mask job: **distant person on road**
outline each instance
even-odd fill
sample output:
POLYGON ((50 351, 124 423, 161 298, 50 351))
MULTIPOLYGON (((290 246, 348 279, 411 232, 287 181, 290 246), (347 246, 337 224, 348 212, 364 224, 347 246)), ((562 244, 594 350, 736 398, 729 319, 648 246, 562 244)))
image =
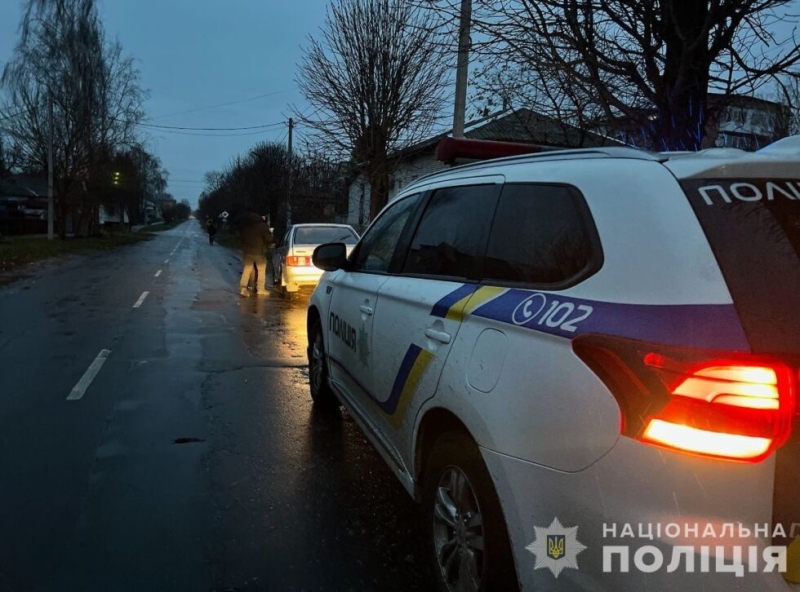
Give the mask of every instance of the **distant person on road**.
POLYGON ((206 222, 206 229, 208 233, 209 237, 209 244, 213 245, 215 237, 217 230, 216 225, 210 217, 206 222))
POLYGON ((243 298, 248 296, 247 287, 254 265, 257 271, 257 279, 256 292, 266 296, 266 274, 267 262, 266 255, 267 249, 273 241, 272 234, 267 225, 258 214, 251 214, 246 214, 240 226, 240 234, 243 263, 243 269, 240 281, 240 294, 243 298))

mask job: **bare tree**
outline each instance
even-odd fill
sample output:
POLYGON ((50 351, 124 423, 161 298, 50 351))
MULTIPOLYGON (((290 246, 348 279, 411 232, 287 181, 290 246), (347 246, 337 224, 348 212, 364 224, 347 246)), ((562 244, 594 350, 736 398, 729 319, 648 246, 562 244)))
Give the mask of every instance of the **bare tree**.
POLYGON ((100 171, 109 153, 133 143, 135 126, 144 116, 142 106, 145 96, 138 84, 138 74, 131 59, 124 57, 119 43, 108 43, 94 5, 91 0, 54 0, 54 10, 35 17, 37 13, 30 7, 23 20, 23 33, 12 60, 5 67, 1 81, 7 95, 1 111, 8 114, 0 123, 0 127, 11 141, 11 151, 28 171, 46 171, 49 134, 49 111, 53 111, 54 145, 54 171, 59 232, 64 237, 67 214, 73 212, 79 228, 97 219, 99 196, 91 187, 101 185, 92 177, 100 171))
POLYGON ((299 159, 295 169, 292 196, 292 218, 298 222, 333 222, 337 213, 344 213, 346 208, 346 195, 352 171, 351 163, 344 161, 337 161, 328 157, 322 148, 309 145, 299 159))
MULTIPOLYGON (((657 149, 696 149, 702 146, 707 122, 712 115, 707 98, 710 89, 722 94, 753 93, 800 61, 800 50, 793 34, 778 39, 776 24, 792 20, 788 12, 792 0, 530 0, 476 0, 473 27, 480 42, 474 48, 484 68, 477 81, 485 93, 502 92, 548 114, 571 118, 572 123, 588 125, 599 122, 613 126, 619 119, 638 132, 643 144, 657 149)), ((436 10, 452 15, 456 8, 454 0, 438 0, 436 10)))
POLYGON ((73 14, 77 13, 88 16, 96 12, 97 0, 25 0, 22 2, 23 14, 19 28, 22 43, 26 42, 32 33, 43 22, 58 22, 65 18, 69 18, 73 14))
POLYGON ((780 104, 782 108, 777 122, 776 122, 782 136, 795 135, 800 135, 800 71, 791 76, 785 76, 779 79, 777 83, 773 99, 780 104))
POLYGON ((325 23, 318 39, 312 38, 299 67, 298 85, 314 111, 311 115, 296 112, 300 122, 315 130, 328 147, 346 153, 361 166, 371 185, 371 216, 375 216, 387 201, 393 153, 428 136, 442 114, 448 83, 449 66, 447 56, 438 51, 436 27, 430 24, 430 13, 404 0, 335 0, 328 8, 325 23))
MULTIPOLYGON (((261 142, 249 150, 245 155, 235 157, 222 171, 208 172, 205 176, 205 187, 199 201, 199 212, 202 217, 216 218, 222 211, 227 211, 234 221, 249 212, 257 212, 263 215, 269 215, 273 222, 280 220, 283 204, 283 197, 286 193, 289 166, 289 156, 285 145, 272 142, 261 142)), ((300 159, 295 156, 295 167, 300 159)))
POLYGON ((2 135, 0 135, 0 179, 7 176, 11 173, 12 166, 10 162, 10 158, 9 153, 6 149, 6 145, 3 139, 2 135))

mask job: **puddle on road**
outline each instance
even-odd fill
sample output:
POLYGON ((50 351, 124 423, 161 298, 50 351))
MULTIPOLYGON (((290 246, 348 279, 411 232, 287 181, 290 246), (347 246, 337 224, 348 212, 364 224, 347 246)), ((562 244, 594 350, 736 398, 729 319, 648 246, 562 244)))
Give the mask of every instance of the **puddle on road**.
POLYGON ((229 306, 236 296, 232 289, 208 289, 200 292, 196 297, 191 306, 192 310, 202 311, 217 310, 229 306))
POLYGON ((304 359, 307 342, 306 311, 310 292, 304 292, 290 301, 284 300, 275 289, 271 289, 268 296, 252 296, 240 299, 239 310, 243 313, 241 334, 248 350, 256 357, 274 356, 274 347, 278 345, 282 354, 293 359, 304 359), (257 325, 252 323, 254 316, 261 322, 257 325))
POLYGON ((203 439, 191 437, 180 437, 182 438, 177 438, 173 440, 173 444, 178 444, 199 443, 206 441, 203 439))

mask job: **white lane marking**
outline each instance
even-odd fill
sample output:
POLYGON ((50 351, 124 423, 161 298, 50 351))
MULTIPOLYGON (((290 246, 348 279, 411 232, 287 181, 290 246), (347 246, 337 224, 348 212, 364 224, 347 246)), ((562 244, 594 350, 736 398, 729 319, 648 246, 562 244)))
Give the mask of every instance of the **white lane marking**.
POLYGON ((171 255, 173 255, 177 250, 180 246, 180 245, 183 240, 183 236, 170 254, 171 255))
POLYGON ((86 391, 102 367, 112 350, 102 349, 98 355, 72 390, 65 400, 80 400, 84 395, 86 391))
POLYGON ((156 272, 154 277, 156 277, 156 278, 160 276, 162 272, 162 270, 159 270, 156 272))
POLYGON ((164 264, 168 264, 169 262, 169 258, 165 260, 164 263, 164 264))
POLYGON ((149 294, 149 291, 144 291, 136 302, 133 306, 133 308, 139 308, 143 303, 149 294))

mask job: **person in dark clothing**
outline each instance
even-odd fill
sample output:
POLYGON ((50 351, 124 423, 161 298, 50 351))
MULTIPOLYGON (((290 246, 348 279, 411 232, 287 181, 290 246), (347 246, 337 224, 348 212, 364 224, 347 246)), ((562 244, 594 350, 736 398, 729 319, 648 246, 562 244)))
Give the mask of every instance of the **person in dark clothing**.
POLYGON ((247 287, 254 265, 257 271, 257 281, 256 292, 266 295, 266 271, 267 265, 266 252, 268 247, 273 241, 272 234, 267 225, 258 214, 247 214, 240 225, 240 234, 243 263, 243 269, 240 281, 240 294, 243 298, 248 296, 247 287))
POLYGON ((213 220, 209 218, 206 222, 206 229, 208 233, 209 237, 209 244, 213 245, 215 236, 217 231, 216 225, 213 220))

